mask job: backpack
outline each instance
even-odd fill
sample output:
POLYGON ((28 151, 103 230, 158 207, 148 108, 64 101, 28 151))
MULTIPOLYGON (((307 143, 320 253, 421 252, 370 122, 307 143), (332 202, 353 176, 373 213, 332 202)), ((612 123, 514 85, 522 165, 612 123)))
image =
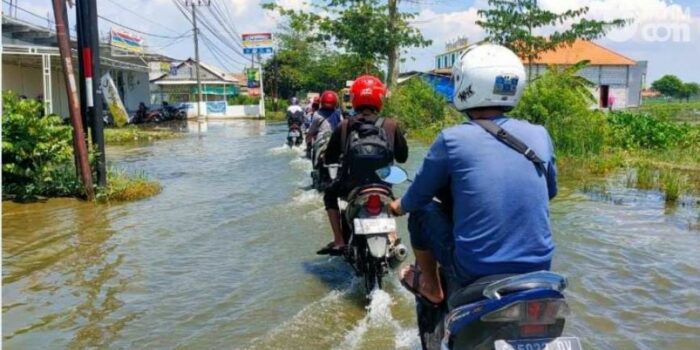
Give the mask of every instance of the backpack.
MULTIPOLYGON (((356 122, 351 125, 351 129, 345 141, 345 150, 343 158, 343 163, 344 175, 355 185, 361 185, 381 182, 375 171, 379 169, 393 164, 394 154, 393 149, 393 145, 383 126, 384 122, 384 118, 378 118, 375 123, 368 123, 356 122)), ((344 122, 342 133, 343 135, 347 134, 346 125, 344 122)))
POLYGON ((287 113, 288 125, 296 124, 300 127, 304 122, 304 115, 303 111, 299 109, 300 110, 298 110, 294 112, 288 111, 287 113))

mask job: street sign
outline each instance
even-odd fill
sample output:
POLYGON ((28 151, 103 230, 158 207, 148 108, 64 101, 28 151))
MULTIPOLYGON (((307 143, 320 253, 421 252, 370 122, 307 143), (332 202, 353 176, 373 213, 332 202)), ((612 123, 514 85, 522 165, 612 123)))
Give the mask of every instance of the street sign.
POLYGON ((272 47, 260 47, 258 48, 244 48, 243 53, 246 54, 265 54, 274 52, 272 47))

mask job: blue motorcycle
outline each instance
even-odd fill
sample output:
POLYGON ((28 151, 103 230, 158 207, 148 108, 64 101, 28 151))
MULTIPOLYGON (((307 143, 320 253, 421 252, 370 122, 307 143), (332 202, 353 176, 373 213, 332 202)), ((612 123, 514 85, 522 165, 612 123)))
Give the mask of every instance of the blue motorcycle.
MULTIPOLYGON (((570 311, 563 292, 568 285, 567 278, 547 270, 523 274, 496 275, 483 277, 466 286, 459 286, 442 272, 443 289, 446 293, 447 302, 437 308, 420 302, 417 303, 418 327, 423 348, 431 350, 435 349, 448 350, 452 349, 507 350, 578 350, 582 348, 579 339, 574 337, 562 337, 566 319, 570 311)), ((410 181, 404 169, 394 166, 377 170, 377 174, 384 182, 395 184, 410 181)))

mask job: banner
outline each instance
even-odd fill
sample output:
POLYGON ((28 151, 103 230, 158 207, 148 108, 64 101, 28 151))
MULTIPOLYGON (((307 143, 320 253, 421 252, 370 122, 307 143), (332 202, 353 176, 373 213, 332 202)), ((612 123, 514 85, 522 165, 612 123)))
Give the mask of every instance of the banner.
POLYGON ((137 53, 143 53, 143 39, 133 34, 129 33, 125 31, 116 30, 112 28, 110 32, 110 42, 111 46, 127 51, 137 53))
POLYGON ((260 86, 260 80, 259 75, 260 71, 256 68, 246 68, 245 72, 247 79, 247 87, 250 88, 259 88, 260 86))
POLYGON ((226 113, 227 102, 225 101, 212 101, 210 102, 206 102, 207 113, 226 113))
POLYGON ((255 48, 272 47, 273 43, 272 37, 272 33, 248 33, 242 35, 242 42, 244 48, 255 48))
POLYGON ((103 96, 114 121, 117 126, 124 126, 127 122, 129 117, 120 97, 116 86, 110 74, 107 73, 102 76, 101 81, 103 96))

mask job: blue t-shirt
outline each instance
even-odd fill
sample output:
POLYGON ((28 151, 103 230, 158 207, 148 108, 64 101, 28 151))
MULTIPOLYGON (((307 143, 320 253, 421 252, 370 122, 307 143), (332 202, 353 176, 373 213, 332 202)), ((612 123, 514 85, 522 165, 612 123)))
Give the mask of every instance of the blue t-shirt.
POLYGON ((415 211, 428 204, 437 193, 449 183, 453 200, 453 212, 455 249, 454 256, 457 270, 472 276, 481 276, 505 273, 521 273, 549 269, 554 248, 549 219, 549 201, 557 192, 555 159, 551 138, 544 127, 519 120, 502 117, 491 120, 532 148, 540 158, 547 162, 547 174, 540 173, 532 162, 488 133, 480 126, 468 122, 442 131, 432 146, 413 182, 400 203, 405 212, 415 211))

